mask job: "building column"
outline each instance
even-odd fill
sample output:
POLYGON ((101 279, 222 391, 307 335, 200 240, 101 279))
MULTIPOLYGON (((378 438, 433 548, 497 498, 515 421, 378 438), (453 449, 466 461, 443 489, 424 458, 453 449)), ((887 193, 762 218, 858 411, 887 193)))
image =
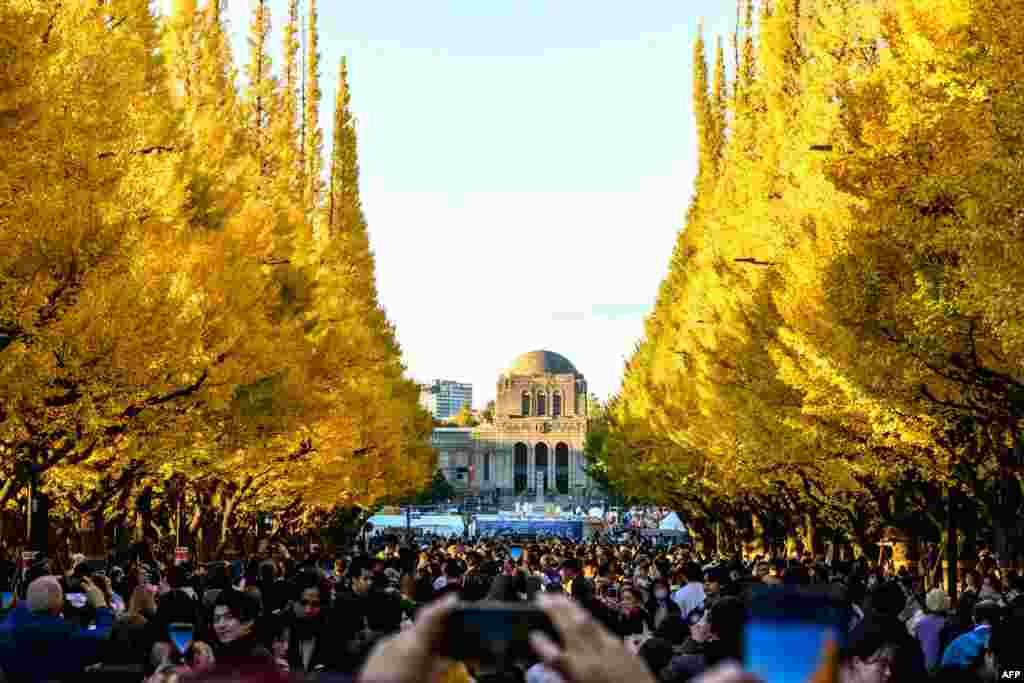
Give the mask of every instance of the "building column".
POLYGON ((499 443, 495 447, 494 470, 495 488, 504 488, 505 466, 504 458, 505 458, 504 450, 499 443))
POLYGON ((549 447, 548 458, 548 486, 554 491, 554 495, 558 496, 557 484, 555 476, 556 472, 556 452, 549 447))
POLYGON ((513 491, 514 485, 514 448, 510 449, 508 445, 503 446, 504 456, 503 463, 505 467, 504 472, 505 481, 503 488, 513 491))
POLYGON ((515 449, 513 444, 512 448, 509 452, 509 460, 508 458, 509 466, 510 486, 514 491, 514 476, 515 472, 514 468, 515 458, 515 449))
POLYGON ((570 495, 574 494, 575 478, 574 466, 576 449, 570 445, 568 453, 568 486, 570 495))
POLYGON ((531 442, 527 442, 527 489, 536 489, 535 468, 535 445, 531 442))
POLYGON ((574 448, 573 451, 572 461, 573 481, 573 486, 577 487, 581 485, 586 485, 580 469, 582 462, 582 455, 578 449, 574 448))

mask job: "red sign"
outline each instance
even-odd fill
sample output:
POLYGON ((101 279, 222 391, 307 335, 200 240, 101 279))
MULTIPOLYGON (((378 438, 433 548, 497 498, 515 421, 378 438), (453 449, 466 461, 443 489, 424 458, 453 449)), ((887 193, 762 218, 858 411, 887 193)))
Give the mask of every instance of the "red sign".
POLYGON ((190 550, 186 547, 175 547, 175 564, 179 564, 184 563, 189 561, 190 557, 190 550))

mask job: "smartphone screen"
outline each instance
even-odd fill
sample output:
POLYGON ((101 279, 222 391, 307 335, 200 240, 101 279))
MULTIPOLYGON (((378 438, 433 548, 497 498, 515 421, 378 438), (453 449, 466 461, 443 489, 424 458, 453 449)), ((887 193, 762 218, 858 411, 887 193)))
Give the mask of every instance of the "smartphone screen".
POLYGON ((194 626, 188 623, 173 623, 169 625, 169 633, 179 653, 184 654, 187 648, 189 643, 193 640, 194 626))
POLYGON ((517 561, 521 558, 522 552, 522 547, 510 547, 510 556, 513 561, 517 561))
MULTIPOLYGON (((785 586, 755 587, 751 594, 749 618, 744 630, 744 661, 746 669, 767 683, 805 683, 825 664, 824 651, 829 641, 841 648, 845 643, 850 612, 848 605, 836 594, 832 592, 785 586)), ((822 680, 837 681, 838 671, 833 670, 822 680)))
POLYGON ((84 608, 88 603, 87 595, 83 593, 67 593, 65 596, 65 600, 75 608, 80 609, 84 608))
POLYGON ((535 656, 527 638, 532 631, 540 631, 559 643, 560 637, 545 613, 535 606, 518 603, 479 603, 457 609, 448 617, 443 649, 447 657, 458 660, 472 660, 489 663, 509 663, 531 659, 535 656))
POLYGON ((8 610, 12 608, 14 603, 14 592, 2 592, 0 595, 0 609, 8 610))

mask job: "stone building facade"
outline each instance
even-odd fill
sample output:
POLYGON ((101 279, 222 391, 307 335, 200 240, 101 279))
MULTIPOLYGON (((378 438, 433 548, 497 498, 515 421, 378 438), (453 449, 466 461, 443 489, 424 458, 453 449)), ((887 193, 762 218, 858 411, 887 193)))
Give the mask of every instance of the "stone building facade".
MULTIPOLYGON (((543 488, 545 500, 565 504, 582 502, 593 492, 594 484, 585 471, 584 445, 589 425, 587 384, 585 378, 568 359, 552 351, 539 350, 520 355, 498 379, 493 422, 472 430, 472 447, 451 454, 466 463, 463 491, 506 503, 516 500, 535 500, 539 488, 543 488)), ((442 461, 448 461, 442 451, 442 461)))

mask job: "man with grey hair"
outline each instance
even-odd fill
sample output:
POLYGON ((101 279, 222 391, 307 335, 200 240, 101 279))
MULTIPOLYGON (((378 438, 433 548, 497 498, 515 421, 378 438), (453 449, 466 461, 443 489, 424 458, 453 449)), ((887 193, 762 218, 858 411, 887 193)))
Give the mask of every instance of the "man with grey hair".
POLYGON ((80 580, 88 603, 95 611, 95 624, 88 629, 83 629, 63 619, 64 594, 58 577, 48 575, 37 578, 28 585, 25 601, 16 608, 0 628, 0 667, 9 682, 20 681, 32 682, 58 680, 79 675, 85 667, 99 661, 102 653, 103 643, 109 639, 113 623, 113 614, 101 590, 87 578, 80 580))

